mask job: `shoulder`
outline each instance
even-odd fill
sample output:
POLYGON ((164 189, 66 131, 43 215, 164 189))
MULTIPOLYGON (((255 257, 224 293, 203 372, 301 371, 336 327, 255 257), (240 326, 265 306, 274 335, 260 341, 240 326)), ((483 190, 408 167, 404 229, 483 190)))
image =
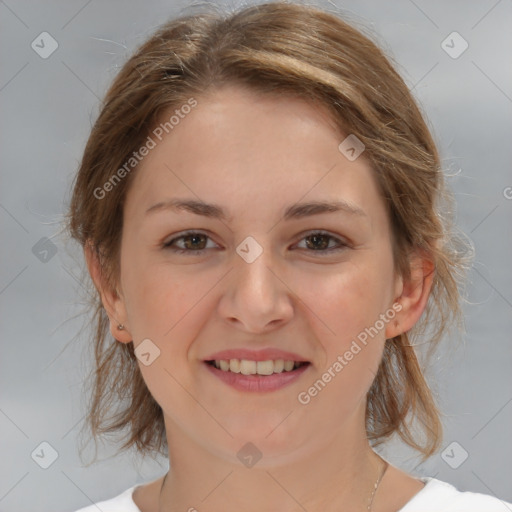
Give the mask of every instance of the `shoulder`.
POLYGON ((99 509, 103 512, 141 512, 133 500, 133 492, 137 486, 134 485, 117 496, 107 500, 99 502, 78 510, 74 512, 98 512, 99 509))
POLYGON ((425 487, 419 492, 402 508, 397 512, 503 512, 508 509, 512 512, 512 504, 498 498, 490 495, 466 491, 460 491, 451 484, 431 477, 424 477, 420 479, 425 482, 425 487))

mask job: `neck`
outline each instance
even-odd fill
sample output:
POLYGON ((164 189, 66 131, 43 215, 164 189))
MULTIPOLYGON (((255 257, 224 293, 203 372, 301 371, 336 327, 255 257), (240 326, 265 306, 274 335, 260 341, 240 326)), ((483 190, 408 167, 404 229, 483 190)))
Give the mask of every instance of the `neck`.
MULTIPOLYGON (((298 510, 319 511, 341 510, 367 511, 375 485, 386 467, 385 461, 372 450, 365 435, 357 435, 358 430, 351 431, 350 427, 341 428, 332 439, 322 439, 310 452, 294 453, 285 457, 263 457, 250 468, 230 459, 229 455, 198 444, 166 418, 166 427, 170 457, 170 470, 161 489, 159 512, 174 512, 186 510, 212 510, 258 512, 262 510, 279 510, 283 512, 294 512, 298 510)), ((375 494, 372 501, 374 505, 378 500, 375 494)))

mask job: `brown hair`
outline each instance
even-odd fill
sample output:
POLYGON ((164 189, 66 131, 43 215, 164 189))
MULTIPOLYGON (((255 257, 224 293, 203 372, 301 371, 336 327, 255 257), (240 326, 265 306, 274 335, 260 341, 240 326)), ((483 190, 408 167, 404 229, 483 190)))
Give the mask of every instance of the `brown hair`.
MULTIPOLYGON (((366 428, 369 440, 377 446, 396 432, 404 442, 423 454, 423 461, 439 449, 442 436, 440 414, 424 376, 413 341, 423 335, 428 339, 429 357, 452 320, 461 320, 460 289, 465 272, 467 242, 455 236, 450 214, 453 200, 446 190, 437 148, 409 89, 379 48, 367 37, 335 15, 310 6, 271 2, 229 13, 207 10, 168 21, 128 59, 109 89, 88 140, 74 186, 69 213, 69 233, 83 246, 90 242, 100 260, 105 276, 114 289, 119 277, 119 255, 124 200, 137 166, 99 200, 96 193, 145 141, 164 113, 225 84, 234 84, 272 95, 293 95, 327 106, 341 132, 354 134, 366 145, 365 154, 372 166, 392 224, 395 268, 406 278, 409 274, 408 256, 411 249, 421 248, 435 264, 435 275, 427 307, 419 323, 410 331, 387 341, 379 369, 367 397, 366 428), (410 429, 408 414, 418 421, 426 437, 422 443, 410 429)), ((132 343, 117 343, 109 333, 108 318, 96 292, 93 301, 95 328, 94 350, 96 367, 87 421, 95 439, 102 434, 129 428, 123 450, 135 445, 139 453, 166 453, 167 445, 162 411, 148 390, 138 368, 132 343), (117 414, 107 416, 116 406, 117 414)))

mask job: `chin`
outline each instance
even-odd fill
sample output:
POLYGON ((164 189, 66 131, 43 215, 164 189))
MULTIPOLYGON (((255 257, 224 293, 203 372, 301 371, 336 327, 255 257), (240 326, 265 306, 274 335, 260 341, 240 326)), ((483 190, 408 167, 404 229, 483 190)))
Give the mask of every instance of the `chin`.
POLYGON ((244 425, 239 422, 237 427, 224 423, 223 425, 233 437, 224 436, 220 439, 213 441, 211 436, 205 435, 205 442, 213 453, 231 463, 243 465, 249 468, 253 466, 262 469, 289 465, 306 456, 309 451, 313 451, 311 437, 305 433, 301 436, 298 430, 291 425, 285 427, 286 420, 282 420, 287 416, 282 414, 277 422, 273 416, 273 421, 256 421, 249 425, 244 425))

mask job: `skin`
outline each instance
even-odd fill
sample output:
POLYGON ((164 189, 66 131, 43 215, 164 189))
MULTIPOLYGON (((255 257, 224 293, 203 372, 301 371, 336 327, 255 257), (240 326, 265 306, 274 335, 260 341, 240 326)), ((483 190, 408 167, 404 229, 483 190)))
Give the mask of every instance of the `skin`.
MULTIPOLYGON (((169 450, 170 471, 162 489, 162 478, 137 489, 133 498, 142 512, 199 510, 204 511, 307 511, 365 510, 373 487, 385 463, 371 448, 366 437, 364 419, 366 396, 377 371, 386 340, 412 328, 424 310, 434 275, 430 263, 414 252, 411 257, 412 277, 406 282, 394 271, 390 222, 365 153, 350 162, 337 148, 346 135, 338 132, 325 109, 293 97, 275 99, 233 86, 226 86, 198 99, 198 104, 142 161, 126 199, 121 250, 121 272, 117 290, 108 289, 93 253, 86 249, 87 264, 111 321, 111 333, 119 342, 139 344, 148 337, 161 353, 148 367, 139 361, 140 371, 152 395, 163 409, 169 450), (238 392, 210 374, 202 361, 218 350, 241 347, 258 349, 272 346, 300 354, 312 364, 296 382, 272 393, 238 392), (397 302, 403 308, 306 406, 298 402, 297 394, 308 389, 351 345, 352 341, 397 302), (285 208, 300 201, 344 199, 364 211, 364 216, 335 211, 293 220, 282 219, 285 208), (223 221, 182 211, 161 210, 146 214, 146 210, 158 202, 180 197, 220 204, 233 218, 223 221), (162 245, 190 229, 206 234, 208 238, 178 240, 173 246, 203 249, 200 254, 177 254, 162 245), (264 249, 256 260, 248 264, 235 249, 249 235, 264 249), (236 454, 247 442, 252 442, 263 455, 252 469, 242 465, 236 454), (310 235, 320 229, 329 234, 319 242, 336 248, 338 239, 348 244, 338 252, 318 251, 310 235)), ((390 464, 374 498, 373 512, 391 512, 399 509, 425 485, 390 464)))

